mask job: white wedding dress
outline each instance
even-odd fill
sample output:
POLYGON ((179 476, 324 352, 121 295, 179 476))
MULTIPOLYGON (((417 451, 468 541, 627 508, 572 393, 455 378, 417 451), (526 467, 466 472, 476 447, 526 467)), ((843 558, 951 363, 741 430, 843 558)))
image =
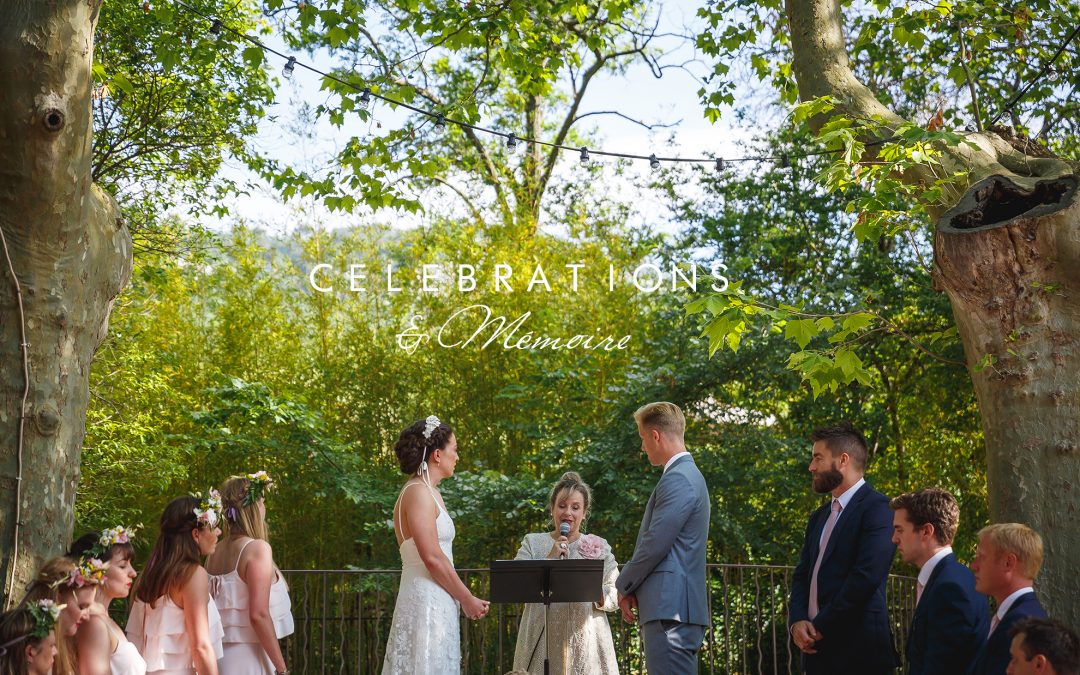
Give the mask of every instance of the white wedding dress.
MULTIPOLYGON (((459 603, 431 577, 412 538, 401 542, 402 573, 382 670, 383 675, 451 675, 459 673, 461 664, 460 650, 459 603)), ((432 493, 439 511, 436 521, 437 534, 440 548, 453 564, 452 545, 455 534, 454 522, 432 493)), ((410 483, 403 490, 419 483, 410 483)))

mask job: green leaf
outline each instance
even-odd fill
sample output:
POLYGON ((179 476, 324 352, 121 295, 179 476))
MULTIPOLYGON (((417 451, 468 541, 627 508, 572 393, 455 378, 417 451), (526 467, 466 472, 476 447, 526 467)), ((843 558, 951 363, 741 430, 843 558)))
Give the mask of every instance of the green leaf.
POLYGON ((785 338, 793 340, 798 344, 800 348, 805 348, 809 342, 821 331, 812 319, 797 319, 788 321, 785 327, 785 338))

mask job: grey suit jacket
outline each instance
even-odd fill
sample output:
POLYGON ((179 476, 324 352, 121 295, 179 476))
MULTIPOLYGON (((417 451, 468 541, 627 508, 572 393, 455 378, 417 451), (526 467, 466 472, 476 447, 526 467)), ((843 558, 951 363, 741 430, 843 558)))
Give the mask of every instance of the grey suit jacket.
POLYGON ((710 500, 704 479, 691 456, 684 456, 675 461, 659 480, 648 502, 639 532, 632 559, 624 565, 615 585, 623 595, 635 594, 638 602, 639 621, 670 620, 706 626, 710 624, 710 613, 707 600, 705 563, 710 514, 710 500))

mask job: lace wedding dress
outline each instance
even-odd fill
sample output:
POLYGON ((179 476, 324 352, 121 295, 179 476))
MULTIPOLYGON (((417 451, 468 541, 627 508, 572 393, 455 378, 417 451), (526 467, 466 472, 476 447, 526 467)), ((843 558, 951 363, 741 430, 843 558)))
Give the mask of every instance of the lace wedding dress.
MULTIPOLYGON (((412 538, 401 542, 402 574, 382 671, 383 675, 451 675, 460 673, 460 649, 459 604, 430 576, 412 538)), ((439 512, 436 521, 437 534, 440 547, 449 560, 453 562, 452 547, 455 531, 453 521, 436 499, 439 512)), ((410 483, 403 490, 419 483, 410 483)))

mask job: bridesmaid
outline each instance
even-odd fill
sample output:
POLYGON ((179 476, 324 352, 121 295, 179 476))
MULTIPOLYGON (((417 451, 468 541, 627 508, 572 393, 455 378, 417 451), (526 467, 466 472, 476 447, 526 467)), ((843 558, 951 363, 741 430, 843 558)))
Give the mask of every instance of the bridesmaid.
POLYGON ((57 651, 55 628, 61 612, 60 608, 50 600, 40 600, 7 612, 0 616, 0 672, 4 675, 51 675, 57 651))
POLYGON ((137 574, 132 562, 134 551, 129 539, 135 531, 121 526, 98 533, 89 533, 74 542, 68 556, 79 556, 80 567, 104 566, 104 572, 96 589, 94 600, 90 607, 88 620, 78 629, 76 636, 78 675, 146 675, 146 663, 132 642, 127 639, 123 631, 109 615, 108 609, 113 600, 128 597, 133 581, 137 574))
POLYGON ((146 660, 147 674, 168 675, 219 675, 218 660, 221 656, 223 631, 217 607, 210 596, 208 575, 200 563, 202 558, 215 550, 221 532, 218 526, 221 503, 216 489, 201 498, 188 496, 176 498, 166 506, 160 521, 160 533, 137 585, 127 626, 127 635, 146 660))
POLYGON ((264 470, 254 474, 230 477, 221 488, 224 518, 225 540, 207 560, 206 568, 211 578, 211 591, 221 614, 225 634, 220 669, 226 675, 285 675, 288 671, 278 640, 293 633, 294 626, 287 585, 274 562, 268 536, 264 495, 274 483, 264 470))
POLYGON ((52 667, 54 675, 74 675, 76 666, 74 638, 80 626, 88 619, 96 588, 103 570, 89 568, 79 569, 74 561, 64 556, 48 559, 28 587, 22 606, 46 600, 63 607, 57 622, 55 640, 57 655, 52 667))

